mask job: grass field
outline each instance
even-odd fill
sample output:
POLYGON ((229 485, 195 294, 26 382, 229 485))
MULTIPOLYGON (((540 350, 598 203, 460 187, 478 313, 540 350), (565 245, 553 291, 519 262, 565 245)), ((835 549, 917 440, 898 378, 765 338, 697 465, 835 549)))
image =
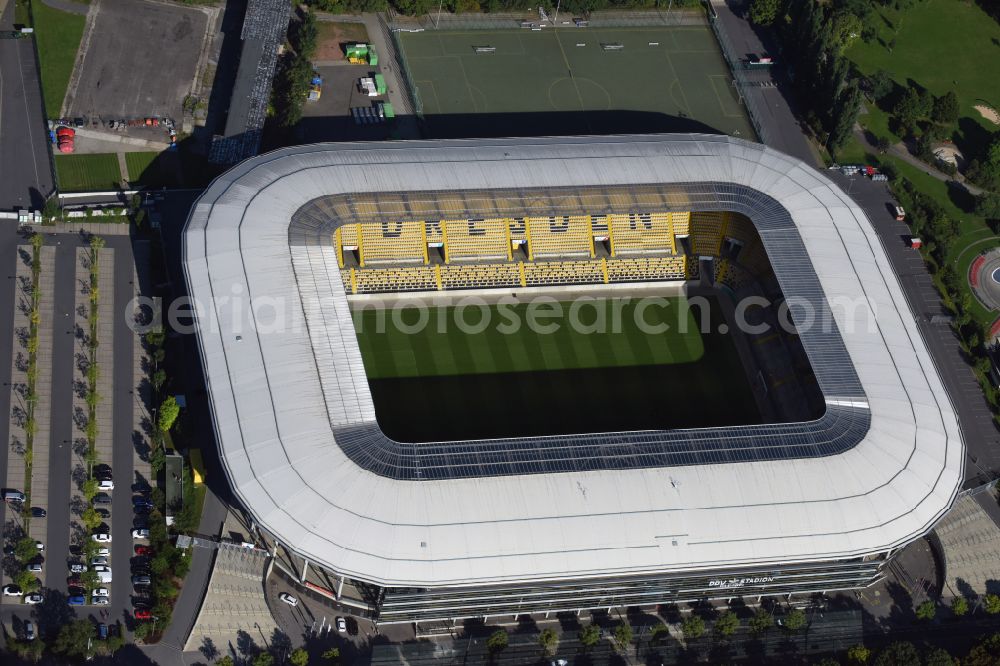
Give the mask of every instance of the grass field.
MULTIPOLYGON (((607 333, 572 331, 567 318, 545 318, 537 321, 562 324, 554 334, 535 333, 526 325, 508 336, 495 330, 511 319, 490 305, 491 323, 483 332, 465 334, 451 324, 446 331, 438 334, 438 316, 453 324, 453 308, 431 309, 428 328, 410 335, 400 329, 418 322, 412 310, 399 327, 388 322, 384 334, 373 333, 375 313, 369 310, 356 314, 355 321, 364 327, 358 337, 381 428, 400 442, 728 425, 759 422, 760 416, 732 338, 715 332, 723 319, 713 306, 709 331, 701 334, 683 298, 676 298, 666 308, 650 307, 642 314, 647 325, 669 324, 668 331, 644 333, 635 324, 635 305, 621 307, 620 332, 612 333, 610 314, 602 320, 609 324, 607 333), (687 332, 680 331, 679 321, 687 322, 687 332)), ((577 321, 594 326, 598 320, 592 309, 584 309, 577 321)), ((527 321, 524 307, 512 308, 509 315, 527 321)), ((479 323, 478 311, 468 313, 465 322, 471 327, 479 323)), ((614 312, 614 302, 608 300, 606 312, 614 312)))
POLYGON ((571 303, 556 303, 551 306, 535 307, 521 303, 502 312, 503 305, 468 309, 464 312, 453 307, 430 309, 426 320, 430 324, 415 332, 406 331, 420 321, 416 310, 403 311, 401 318, 402 326, 397 328, 386 311, 366 310, 355 314, 361 349, 368 377, 373 378, 455 375, 684 363, 698 360, 704 352, 700 332, 683 298, 674 298, 666 308, 652 307, 637 311, 636 303, 604 301, 595 306, 582 306, 574 316, 571 303), (669 326, 669 332, 658 336, 646 334, 635 324, 640 318, 651 326, 669 326), (537 325, 535 334, 528 326, 533 311, 537 325), (564 315, 558 318, 546 317, 544 313, 558 311, 564 315), (615 310, 620 310, 620 327, 614 324, 615 310), (679 332, 678 318, 683 318, 685 332, 679 332), (506 328, 513 321, 521 322, 522 326, 506 328), (551 333, 544 332, 551 323, 556 325, 551 333), (489 323, 480 333, 481 322, 489 323))
POLYGON ((400 39, 431 133, 439 136, 474 135, 521 135, 647 131, 700 131, 755 136, 731 86, 732 77, 708 26, 667 28, 635 28, 546 31, 491 31, 399 33, 400 39), (475 46, 495 47, 495 53, 475 53, 475 46), (622 44, 623 50, 605 51, 601 44, 622 44))
POLYGON ((1000 52, 1000 25, 974 3, 957 0, 925 0, 901 12, 877 4, 875 10, 882 18, 879 39, 869 44, 858 39, 846 54, 864 74, 869 74, 878 69, 886 70, 899 85, 905 87, 908 81, 916 82, 938 96, 954 89, 960 101, 960 114, 993 131, 999 128, 983 119, 972 107, 977 101, 983 100, 1000 109, 1000 74, 996 65, 1000 52), (889 45, 894 38, 895 46, 890 52, 889 45))
POLYGON ((49 118, 55 118, 59 116, 61 108, 73 70, 85 23, 85 17, 60 11, 49 7, 41 2, 32 2, 32 10, 34 21, 35 36, 39 56, 43 91, 46 114, 49 118))
POLYGON ((72 192, 114 190, 120 186, 121 177, 118 160, 116 154, 94 154, 66 155, 56 154, 55 159, 56 172, 60 191, 72 192))
POLYGON ((147 152, 133 152, 125 153, 125 159, 130 183, 148 188, 169 187, 178 186, 176 162, 179 158, 178 153, 158 152, 151 151, 147 152))

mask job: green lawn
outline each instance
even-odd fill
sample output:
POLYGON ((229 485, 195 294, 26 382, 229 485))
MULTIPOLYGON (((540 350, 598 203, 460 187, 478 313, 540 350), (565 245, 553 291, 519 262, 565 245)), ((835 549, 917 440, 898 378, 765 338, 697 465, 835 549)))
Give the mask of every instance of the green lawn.
POLYGON ((361 350, 369 378, 462 375, 686 363, 698 360, 704 352, 700 333, 683 297, 666 300, 667 307, 652 306, 642 310, 629 301, 604 300, 576 308, 570 303, 503 306, 429 308, 423 321, 428 322, 417 330, 421 317, 415 308, 401 312, 401 326, 395 325, 392 312, 368 309, 354 314, 361 350), (650 335, 636 323, 641 316, 650 326, 670 328, 664 334, 650 335), (620 326, 615 325, 615 310, 620 310, 620 326), (679 320, 683 321, 686 332, 679 332, 679 320))
POLYGON ((60 191, 69 192, 113 190, 119 188, 121 176, 118 160, 116 154, 55 155, 56 172, 60 191))
POLYGON ((128 172, 128 180, 134 185, 140 185, 146 187, 176 186, 175 162, 178 158, 176 154, 168 154, 164 152, 132 152, 124 154, 128 172))
POLYGON ((40 2, 32 2, 32 10, 34 21, 35 36, 40 61, 42 84, 46 114, 50 118, 58 117, 73 70, 85 23, 85 17, 53 9, 40 2))
POLYGON ((876 12, 882 16, 879 39, 869 44, 858 39, 846 54, 864 74, 869 74, 878 69, 886 70, 899 85, 906 87, 908 78, 939 96, 953 89, 960 100, 960 115, 973 119, 991 132, 998 128, 982 118, 972 107, 977 101, 984 100, 1000 109, 1000 71, 997 64, 1000 57, 1000 24, 980 9, 975 3, 958 0, 925 0, 902 12, 876 4, 876 12), (896 41, 895 47, 890 53, 888 45, 894 37, 896 41))
MULTIPOLYGON (((682 299, 668 299, 669 305, 645 309, 645 321, 651 325, 664 322, 672 327, 668 331, 643 333, 634 324, 635 304, 622 308, 620 333, 595 333, 567 330, 567 318, 539 320, 562 325, 554 334, 534 333, 526 325, 516 334, 505 335, 496 329, 510 319, 491 306, 492 325, 484 332, 467 334, 454 327, 454 308, 429 308, 431 331, 407 335, 390 324, 384 334, 361 331, 359 340, 379 425, 386 434, 397 441, 409 442, 697 427, 761 423, 753 393, 731 335, 717 332, 724 320, 714 300, 709 298, 708 326, 700 333, 682 299), (442 313, 450 328, 439 335, 435 324, 442 313), (678 320, 687 323, 687 332, 680 333, 678 320)), ((373 325, 371 309, 354 319, 368 326, 373 325)), ((592 311, 581 313, 580 322, 593 324, 597 320, 592 311)), ((480 321, 474 309, 465 320, 470 327, 480 321)), ((524 307, 508 312, 526 322, 524 307)), ((403 324, 418 321, 412 309, 403 324)))

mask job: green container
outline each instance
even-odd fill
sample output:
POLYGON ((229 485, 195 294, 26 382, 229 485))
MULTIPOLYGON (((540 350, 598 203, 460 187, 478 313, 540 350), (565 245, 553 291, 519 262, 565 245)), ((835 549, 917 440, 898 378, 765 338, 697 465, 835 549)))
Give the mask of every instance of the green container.
POLYGON ((387 102, 383 102, 382 107, 383 115, 385 119, 389 119, 395 117, 393 106, 387 102))
POLYGON ((378 66, 378 57, 374 47, 369 47, 367 52, 368 58, 368 63, 373 66, 378 66))
POLYGON ((380 95, 384 95, 387 90, 386 83, 383 75, 379 74, 375 74, 374 79, 375 84, 376 88, 376 92, 380 95))

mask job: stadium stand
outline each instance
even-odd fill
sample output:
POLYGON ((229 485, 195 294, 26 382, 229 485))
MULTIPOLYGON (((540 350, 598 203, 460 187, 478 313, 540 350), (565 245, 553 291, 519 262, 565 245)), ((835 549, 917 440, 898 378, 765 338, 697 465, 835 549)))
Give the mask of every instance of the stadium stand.
POLYGON ((605 283, 605 277, 603 269, 603 261, 584 261, 546 262, 524 263, 525 286, 541 286, 567 284, 594 283, 605 283))
POLYGON ((607 260, 608 281, 613 283, 647 281, 671 279, 675 280, 684 278, 685 272, 685 257, 681 256, 671 257, 638 257, 607 260))
POLYGON ((453 289, 515 287, 523 285, 520 264, 510 263, 497 263, 493 264, 454 264, 440 267, 441 285, 444 290, 453 289))
POLYGON ((451 220, 443 222, 445 243, 445 261, 490 260, 511 260, 511 245, 509 239, 509 230, 507 221, 502 218, 485 219, 451 220))
MULTIPOLYGON (((356 271, 343 271, 346 293, 368 293, 423 290, 442 290, 699 279, 699 257, 715 257, 714 281, 738 290, 755 278, 770 274, 770 266, 762 243, 752 223, 742 215, 726 213, 673 213, 629 213, 586 216, 488 218, 381 222, 346 225, 338 229, 335 237, 341 269, 345 268, 345 251, 357 251, 356 271), (609 240, 610 257, 595 258, 594 238, 609 240), (429 256, 428 247, 441 247, 444 251, 435 261, 429 256), (675 239, 690 234, 690 246, 681 248, 675 239), (527 243, 529 253, 515 257, 513 249, 527 243), (686 248, 693 256, 683 254, 686 248)), ((374 215, 366 204, 355 202, 352 209, 357 215, 374 215)))
POLYGON ((589 216, 551 216, 530 218, 524 220, 527 231, 529 252, 529 259, 554 257, 595 256, 589 216))
POLYGON ((631 213, 629 214, 614 214, 606 216, 594 216, 594 221, 599 217, 605 217, 610 223, 609 231, 612 256, 653 252, 675 252, 672 222, 672 213, 631 213))
POLYGON ((727 225, 728 214, 721 212, 697 212, 691 214, 691 229, 692 249, 695 254, 701 256, 718 256, 720 252, 722 239, 727 225))
POLYGON ((427 263, 427 245, 424 231, 426 226, 421 222, 386 222, 379 224, 360 224, 359 262, 362 267, 368 264, 396 262, 407 263, 427 263))

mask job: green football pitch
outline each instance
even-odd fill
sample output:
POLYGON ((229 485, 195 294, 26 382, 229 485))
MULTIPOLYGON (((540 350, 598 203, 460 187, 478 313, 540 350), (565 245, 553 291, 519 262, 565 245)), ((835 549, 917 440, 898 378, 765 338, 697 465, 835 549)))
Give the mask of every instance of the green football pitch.
POLYGON ((708 26, 689 26, 665 28, 618 28, 533 31, 529 30, 399 33, 399 39, 430 133, 437 136, 478 135, 523 135, 652 131, 670 132, 699 131, 754 137, 753 131, 731 84, 733 78, 708 26), (477 53, 476 46, 496 49, 488 53, 477 53), (620 50, 606 50, 606 45, 621 45, 620 50))
POLYGON ((534 325, 529 325, 529 306, 486 306, 490 323, 484 326, 480 308, 466 308, 463 326, 456 325, 456 308, 428 308, 422 316, 415 310, 404 310, 396 320, 386 311, 362 310, 355 313, 355 324, 380 426, 391 438, 409 442, 727 425, 758 423, 761 417, 732 338, 718 332, 724 319, 713 301, 703 331, 701 311, 688 307, 685 298, 672 298, 644 308, 626 299, 607 299, 600 310, 591 304, 572 314, 569 303, 560 303, 562 316, 539 314, 555 311, 555 306, 536 307, 534 325))
POLYGON ((705 352, 697 325, 683 298, 670 298, 643 306, 641 301, 611 300, 505 305, 412 309, 395 312, 366 309, 355 314, 360 347, 369 378, 407 377, 562 370, 614 366, 656 365, 693 362, 705 352), (664 331, 656 336, 644 331, 664 331))

